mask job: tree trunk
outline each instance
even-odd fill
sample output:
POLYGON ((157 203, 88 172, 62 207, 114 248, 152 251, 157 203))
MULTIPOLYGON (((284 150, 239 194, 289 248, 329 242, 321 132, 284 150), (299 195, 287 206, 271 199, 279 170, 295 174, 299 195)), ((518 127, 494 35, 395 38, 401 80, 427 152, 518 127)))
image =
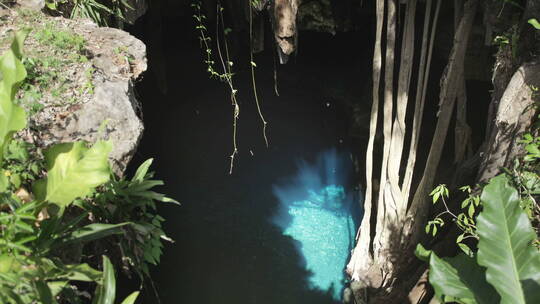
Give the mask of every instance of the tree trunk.
MULTIPOLYGON (((371 192, 373 188, 371 183, 373 163, 372 152, 372 138, 375 133, 377 115, 380 72, 380 42, 384 12, 384 1, 380 0, 377 4, 377 36, 374 63, 374 91, 370 135, 370 145, 368 145, 367 172, 366 208, 360 231, 360 237, 347 269, 353 279, 360 282, 356 293, 358 303, 401 303, 423 272, 408 273, 415 265, 415 260, 412 250, 422 235, 424 223, 429 211, 428 194, 433 184, 458 92, 461 88, 465 53, 477 8, 478 0, 468 0, 463 9, 463 15, 455 33, 453 49, 442 82, 437 126, 422 179, 411 203, 407 199, 410 188, 414 165, 407 164, 403 185, 399 184, 402 164, 403 142, 406 134, 405 115, 409 93, 410 76, 414 52, 414 26, 416 1, 408 1, 402 46, 400 72, 397 94, 397 109, 394 121, 393 104, 393 74, 395 38, 395 0, 388 0, 386 58, 384 101, 384 148, 377 208, 372 212, 371 207, 375 200, 371 192), (376 215, 376 227, 370 227, 372 214, 376 215), (374 231, 375 237, 371 237, 374 231)), ((409 154, 409 163, 411 155, 415 156, 423 105, 422 96, 417 97, 413 128, 413 137, 409 154)), ((423 47, 420 65, 425 68, 426 42, 423 47)), ((421 72, 418 82, 426 83, 426 76, 421 72)), ((417 94, 423 94, 424 88, 419 86, 417 94)), ((430 14, 426 13, 426 18, 430 18, 430 14)), ((424 32, 424 41, 428 36, 424 32)))

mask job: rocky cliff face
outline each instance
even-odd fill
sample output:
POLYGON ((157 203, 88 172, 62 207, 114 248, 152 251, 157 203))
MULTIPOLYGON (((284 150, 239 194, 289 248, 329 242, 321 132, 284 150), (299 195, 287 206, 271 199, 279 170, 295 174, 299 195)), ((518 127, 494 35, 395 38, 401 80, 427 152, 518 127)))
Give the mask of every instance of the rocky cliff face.
POLYGON ((62 18, 53 18, 34 11, 2 10, 0 22, 0 46, 2 51, 8 47, 13 32, 25 28, 33 29, 25 43, 25 64, 28 74, 18 98, 29 114, 29 127, 18 134, 20 138, 37 146, 43 148, 55 143, 82 140, 93 142, 99 138, 112 139, 114 146, 111 157, 115 172, 121 175, 135 151, 143 131, 143 125, 139 115, 139 107, 133 89, 133 82, 147 69, 146 48, 142 42, 125 32, 111 28, 101 28, 87 20, 69 20, 62 18))

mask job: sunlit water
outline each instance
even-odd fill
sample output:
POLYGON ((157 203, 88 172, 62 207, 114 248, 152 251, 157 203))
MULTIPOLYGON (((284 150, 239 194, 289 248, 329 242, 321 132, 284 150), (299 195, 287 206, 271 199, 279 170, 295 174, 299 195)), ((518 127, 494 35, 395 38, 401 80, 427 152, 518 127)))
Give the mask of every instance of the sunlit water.
POLYGON ((299 163, 297 175, 286 182, 274 187, 274 192, 280 201, 280 211, 273 219, 274 223, 282 229, 283 233, 297 241, 297 248, 304 258, 306 269, 312 273, 309 279, 310 287, 328 292, 337 300, 341 299, 342 290, 347 282, 344 269, 353 244, 356 229, 351 210, 354 201, 352 192, 346 189, 349 162, 335 151, 335 149, 321 154, 315 164, 299 163))

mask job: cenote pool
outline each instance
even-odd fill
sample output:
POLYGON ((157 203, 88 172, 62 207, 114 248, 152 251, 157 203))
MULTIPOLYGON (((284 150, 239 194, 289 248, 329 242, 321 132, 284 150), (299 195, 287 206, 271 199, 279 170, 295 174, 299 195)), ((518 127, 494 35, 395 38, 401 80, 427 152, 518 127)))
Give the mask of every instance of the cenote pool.
MULTIPOLYGON (((263 113, 268 123, 267 133, 270 144, 266 147, 262 132, 262 126, 253 100, 249 70, 239 65, 235 79, 239 91, 240 115, 237 134, 239 151, 235 158, 233 173, 229 174, 230 157, 232 150, 232 109, 226 85, 208 77, 190 18, 186 18, 162 19, 163 41, 156 42, 148 38, 148 26, 139 25, 132 28, 131 32, 147 43, 149 50, 149 70, 137 87, 146 129, 138 152, 133 163, 152 157, 155 165, 156 177, 166 182, 161 191, 181 202, 181 206, 161 206, 160 213, 166 218, 165 229, 176 242, 166 246, 160 265, 152 270, 155 294, 150 287, 144 296, 144 303, 158 303, 157 294, 161 303, 210 304, 300 304, 339 303, 346 280, 344 270, 360 218, 362 197, 350 155, 362 150, 361 144, 348 136, 350 124, 346 115, 351 109, 333 93, 333 85, 342 95, 359 94, 358 78, 351 78, 363 64, 349 61, 362 53, 369 54, 371 50, 355 46, 339 47, 341 54, 324 54, 316 47, 321 42, 346 44, 350 37, 305 33, 300 37, 301 55, 286 65, 278 67, 278 87, 280 96, 275 95, 272 51, 257 56, 257 82, 263 113)), ((137 282, 125 280, 126 289, 137 282)))

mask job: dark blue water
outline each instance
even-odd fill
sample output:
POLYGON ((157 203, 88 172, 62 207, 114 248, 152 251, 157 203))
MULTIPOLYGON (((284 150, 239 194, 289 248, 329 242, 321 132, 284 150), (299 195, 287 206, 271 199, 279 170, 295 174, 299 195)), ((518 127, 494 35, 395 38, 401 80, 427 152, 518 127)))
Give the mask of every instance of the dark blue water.
MULTIPOLYGON (((158 65, 152 65, 136 88, 143 107, 146 130, 134 163, 153 156, 157 177, 167 183, 160 191, 182 202, 182 206, 162 206, 159 211, 166 218, 165 231, 177 242, 166 247, 160 265, 152 271, 155 286, 162 303, 205 304, 338 304, 345 278, 343 272, 353 235, 354 222, 350 214, 350 207, 359 216, 360 197, 353 197, 355 180, 350 171, 350 162, 340 162, 339 175, 329 174, 337 163, 321 162, 320 154, 332 148, 348 157, 351 145, 347 138, 347 122, 341 106, 322 96, 320 89, 328 79, 329 70, 347 72, 341 68, 352 66, 347 57, 331 56, 326 63, 320 63, 315 47, 307 47, 301 56, 279 69, 279 98, 274 92, 272 53, 257 56, 257 79, 263 112, 267 121, 270 146, 266 148, 262 134, 262 127, 253 100, 248 70, 240 67, 235 79, 239 91, 240 115, 238 134, 239 153, 236 157, 233 174, 229 175, 229 159, 232 149, 232 109, 226 86, 218 81, 208 79, 197 41, 191 30, 178 34, 179 22, 171 19, 169 24, 164 24, 166 41, 159 57, 150 53, 150 61, 166 59, 167 93, 160 92, 159 78, 151 71, 158 65), (284 211, 284 206, 291 217, 288 226, 276 223, 273 219, 284 211), (287 200, 281 193, 299 186, 299 200, 287 200), (307 168, 313 168, 313 179, 300 177, 307 168), (328 241, 319 251, 315 247, 320 238, 328 241), (316 267, 324 263, 324 268, 316 267)), ((158 303, 151 291, 146 291, 143 303, 158 303)), ((319 44, 321 40, 334 41, 328 34, 311 40, 319 44)), ((182 28, 191 29, 191 22, 186 22, 182 28)), ((354 53, 359 51, 351 47, 347 52, 354 53)))

